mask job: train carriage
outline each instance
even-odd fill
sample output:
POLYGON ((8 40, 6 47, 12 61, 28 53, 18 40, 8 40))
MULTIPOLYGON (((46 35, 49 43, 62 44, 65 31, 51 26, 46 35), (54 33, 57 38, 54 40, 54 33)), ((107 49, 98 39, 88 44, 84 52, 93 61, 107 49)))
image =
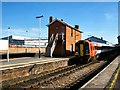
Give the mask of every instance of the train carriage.
POLYGON ((105 46, 105 47, 106 48, 106 45, 107 46, 109 45, 100 43, 94 42, 92 42, 88 40, 80 40, 82 41, 78 41, 75 46, 75 57, 79 58, 83 61, 81 62, 86 62, 84 63, 89 62, 92 60, 96 60, 99 56, 101 52, 104 52, 108 50, 108 49, 102 49, 100 48, 104 46, 105 46))

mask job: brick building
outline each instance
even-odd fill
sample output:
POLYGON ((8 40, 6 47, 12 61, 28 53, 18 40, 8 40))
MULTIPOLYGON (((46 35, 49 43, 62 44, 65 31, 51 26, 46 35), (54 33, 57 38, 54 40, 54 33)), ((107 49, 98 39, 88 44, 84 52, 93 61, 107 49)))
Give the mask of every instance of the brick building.
POLYGON ((74 53, 75 49, 75 43, 80 40, 81 40, 81 34, 82 32, 78 29, 80 29, 78 25, 75 25, 75 27, 70 26, 70 25, 63 21, 63 19, 59 20, 60 19, 54 19, 54 21, 52 17, 50 17, 50 21, 48 25, 47 24, 48 28, 48 45, 46 49, 46 56, 52 56, 50 57, 55 56, 65 56, 72 55, 74 53))

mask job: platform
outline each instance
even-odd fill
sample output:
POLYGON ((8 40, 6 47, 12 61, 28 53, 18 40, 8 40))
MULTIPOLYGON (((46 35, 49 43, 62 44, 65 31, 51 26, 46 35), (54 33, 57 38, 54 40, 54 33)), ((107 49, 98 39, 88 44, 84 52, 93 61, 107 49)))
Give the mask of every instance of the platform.
POLYGON ((119 89, 120 90, 120 65, 116 70, 112 77, 111 78, 107 86, 106 87, 107 90, 109 87, 109 90, 113 90, 111 89, 114 88, 114 90, 118 90, 119 89))
POLYGON ((68 58, 57 58, 43 57, 39 58, 33 57, 23 57, 21 58, 17 58, 9 59, 9 63, 7 60, 8 59, 4 59, 0 60, 1 61, 0 64, 0 70, 10 69, 18 67, 20 67, 23 66, 21 67, 31 64, 35 64, 39 63, 43 64, 41 63, 46 63, 58 61, 65 60, 69 60, 69 56, 68 58))
POLYGON ((43 57, 39 58, 31 57, 25 57, 23 58, 18 58, 10 59, 9 63, 8 61, 7 63, 7 59, 3 59, 1 62, 0 69, 1 72, 2 70, 2 81, 4 80, 8 80, 8 79, 20 77, 27 76, 32 74, 36 74, 47 71, 56 69, 57 68, 63 67, 68 65, 69 56, 68 58, 57 58, 43 57))
MULTIPOLYGON (((89 89, 93 90, 94 88, 94 90, 99 89, 106 89, 111 87, 107 87, 107 88, 105 87, 109 85, 108 84, 112 83, 110 81, 113 76, 113 75, 119 66, 118 67, 119 63, 119 60, 120 56, 117 57, 105 68, 93 78, 80 88, 79 90, 84 90, 89 89)), ((112 88, 114 88, 113 86, 112 88)))

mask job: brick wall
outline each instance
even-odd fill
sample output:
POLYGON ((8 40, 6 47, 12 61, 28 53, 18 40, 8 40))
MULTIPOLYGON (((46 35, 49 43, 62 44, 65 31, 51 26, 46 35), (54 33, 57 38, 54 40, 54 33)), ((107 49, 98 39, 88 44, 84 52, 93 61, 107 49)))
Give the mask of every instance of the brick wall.
POLYGON ((58 22, 55 22, 51 25, 50 25, 48 29, 49 29, 49 33, 48 31, 49 35, 48 33, 48 39, 50 39, 51 35, 54 34, 56 35, 58 32, 60 35, 61 32, 65 33, 65 26, 62 24, 58 22))
POLYGON ((63 59, 63 60, 52 62, 46 63, 40 64, 42 63, 32 64, 31 66, 31 64, 27 66, 19 67, 20 68, 17 67, 13 69, 8 69, 0 71, 2 72, 1 76, 2 74, 2 79, 0 79, 0 83, 1 82, 5 80, 13 79, 14 78, 28 76, 34 74, 38 74, 42 72, 53 70, 57 68, 67 66, 68 64, 68 59, 63 59))
POLYGON ((59 44, 57 45, 55 50, 54 53, 55 54, 62 55, 60 54, 65 54, 65 49, 66 51, 66 55, 70 55, 71 54, 70 51, 70 46, 72 43, 73 47, 73 53, 75 50, 75 43, 80 40, 81 40, 81 33, 80 32, 73 29, 72 28, 73 32, 73 36, 71 38, 71 27, 65 25, 57 21, 55 22, 54 22, 49 26, 48 31, 49 29, 48 34, 48 38, 49 40, 52 35, 53 34, 57 35, 55 34, 59 33, 57 34, 64 33, 66 41, 65 40, 65 44, 59 44))
MULTIPOLYGON (((38 50, 40 49, 36 48, 24 48, 12 47, 14 48, 10 47, 9 49, 9 53, 25 53, 26 51, 29 52, 34 53, 38 53, 38 50)), ((40 47, 41 53, 45 53, 45 48, 42 47, 41 49, 40 47)), ((0 53, 7 53, 7 50, 1 50, 0 53)))
POLYGON ((73 34, 71 38, 71 29, 71 28, 67 26, 66 27, 66 54, 70 54, 70 46, 72 43, 73 47, 73 53, 75 50, 75 45, 76 41, 82 40, 81 39, 81 33, 80 32, 73 29, 72 30, 73 30, 73 34))
MULTIPOLYGON (((49 26, 49 33, 48 31, 49 35, 48 33, 49 37, 48 35, 49 39, 51 39, 49 38, 53 35, 52 34, 56 35, 58 33, 59 34, 64 33, 65 36, 65 25, 64 25, 59 22, 54 22, 53 24, 49 26)), ((54 56, 64 56, 65 52, 65 48, 64 50, 65 47, 66 46, 61 43, 57 43, 57 45, 54 52, 54 56)))

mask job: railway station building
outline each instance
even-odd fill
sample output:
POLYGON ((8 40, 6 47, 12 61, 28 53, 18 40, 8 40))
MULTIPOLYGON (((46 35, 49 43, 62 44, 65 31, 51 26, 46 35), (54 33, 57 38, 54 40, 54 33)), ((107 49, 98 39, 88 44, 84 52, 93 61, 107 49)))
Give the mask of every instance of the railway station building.
POLYGON ((82 31, 80 31, 80 27, 77 25, 76 25, 73 27, 65 22, 64 23, 63 19, 60 20, 56 18, 57 19, 53 19, 52 15, 49 20, 49 24, 47 25, 48 27, 48 44, 46 48, 46 56, 59 56, 57 57, 62 56, 64 56, 73 55, 75 51, 75 43, 80 40, 81 40, 81 37, 82 31))

